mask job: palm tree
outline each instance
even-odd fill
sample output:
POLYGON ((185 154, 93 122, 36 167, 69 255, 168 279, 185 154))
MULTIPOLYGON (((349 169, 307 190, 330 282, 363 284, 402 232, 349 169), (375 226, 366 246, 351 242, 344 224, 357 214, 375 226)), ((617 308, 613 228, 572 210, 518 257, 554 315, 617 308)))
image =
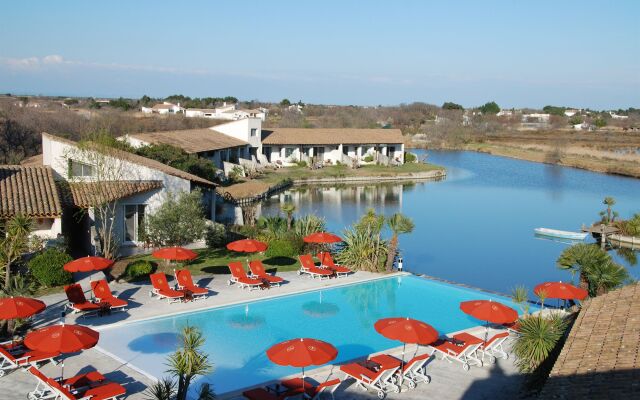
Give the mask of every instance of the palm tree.
POLYGON ((557 261, 558 267, 579 274, 580 279, 579 286, 584 289, 588 290, 590 296, 593 297, 606 292, 623 284, 628 279, 628 273, 625 268, 617 264, 613 261, 608 253, 595 244, 580 243, 567 248, 563 251, 557 261))
POLYGON ((31 229, 31 219, 25 215, 17 214, 5 224, 5 236, 0 242, 0 263, 5 269, 5 277, 4 286, 8 287, 11 283, 11 269, 13 264, 21 258, 23 254, 27 252, 29 248, 29 236, 31 229))
MULTIPOLYGON (((147 389, 147 394, 149 399, 158 400, 186 400, 190 384, 194 378, 208 374, 214 369, 208 358, 208 354, 201 349, 206 341, 201 331, 195 327, 187 326, 183 328, 181 336, 181 346, 173 354, 169 356, 168 363, 169 368, 167 372, 172 374, 176 378, 167 378, 159 381, 147 389)), ((198 400, 210 400, 215 396, 209 385, 205 383, 200 387, 199 391, 198 400)))
POLYGON ((292 203, 288 202, 282 204, 280 208, 282 212, 286 213, 287 219, 287 230, 291 230, 293 219, 293 214, 296 210, 296 206, 292 203))
POLYGON ((528 292, 527 288, 523 285, 515 286, 512 292, 512 297, 514 302, 519 305, 524 315, 527 315, 529 310, 529 302, 528 304, 529 299, 528 292))
POLYGON ((603 199, 603 204, 607 206, 607 210, 600 213, 603 218, 603 222, 607 224, 613 223, 617 215, 617 213, 612 210, 612 206, 616 204, 615 198, 611 197, 608 196, 603 199))
POLYGON ((398 242, 398 236, 401 234, 411 233, 415 226, 411 219, 399 213, 395 213, 386 220, 386 224, 392 232, 392 237, 389 243, 386 266, 388 272, 392 270, 395 257, 397 252, 398 242))

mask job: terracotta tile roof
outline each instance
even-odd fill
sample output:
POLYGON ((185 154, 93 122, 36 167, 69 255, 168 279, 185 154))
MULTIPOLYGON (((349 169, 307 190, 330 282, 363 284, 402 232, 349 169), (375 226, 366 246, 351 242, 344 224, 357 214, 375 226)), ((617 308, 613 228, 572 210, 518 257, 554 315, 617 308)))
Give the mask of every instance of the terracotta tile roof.
MULTIPOLYGON (((158 161, 124 151, 115 149, 112 149, 110 154, 117 158, 128 161, 135 164, 158 170, 167 174, 174 176, 200 184, 208 186, 217 186, 212 182, 197 176, 169 166, 158 161)), ((52 140, 68 144, 73 146, 77 146, 77 143, 71 140, 56 136, 43 132, 42 135, 47 137, 52 140)))
POLYGON ((129 136, 148 143, 159 144, 159 143, 168 144, 182 149, 191 154, 249 145, 248 143, 209 128, 195 129, 172 131, 166 131, 135 134, 129 136))
POLYGON ((0 218, 9 218, 18 213, 33 217, 59 217, 62 213, 62 209, 58 191, 53 176, 53 170, 49 167, 5 165, 0 167, 0 218))
POLYGON ((152 190, 161 189, 164 184, 160 181, 150 180, 152 181, 129 181, 93 182, 58 182, 60 191, 63 195, 63 200, 65 204, 83 208, 87 208, 116 200, 152 190))
POLYGON ((635 283, 589 300, 584 305, 577 318, 543 389, 541 398, 552 399, 586 398, 591 399, 619 398, 623 399, 640 398, 640 283, 635 283))
POLYGON ((263 144, 300 144, 305 145, 324 144, 328 145, 347 144, 395 144, 404 143, 404 139, 399 129, 358 129, 346 128, 342 129, 314 128, 277 128, 270 130, 262 130, 263 144))

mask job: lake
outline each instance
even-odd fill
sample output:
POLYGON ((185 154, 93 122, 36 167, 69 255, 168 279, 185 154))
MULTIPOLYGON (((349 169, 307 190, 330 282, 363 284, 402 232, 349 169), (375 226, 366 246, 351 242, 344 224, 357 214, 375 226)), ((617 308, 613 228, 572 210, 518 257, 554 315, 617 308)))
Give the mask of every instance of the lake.
MULTIPOLYGON (((536 238, 532 229, 539 227, 578 231, 582 224, 590 224, 599 218, 598 213, 605 208, 602 201, 605 196, 613 196, 618 203, 613 207, 624 219, 640 211, 640 180, 471 152, 451 151, 415 151, 421 157, 426 155, 429 162, 447 167, 448 176, 444 181, 403 184, 312 186, 297 187, 267 200, 261 204, 261 215, 278 214, 281 201, 294 201, 298 215, 315 214, 325 218, 330 231, 340 234, 343 229, 354 222, 371 206, 386 216, 399 211, 412 218, 416 226, 414 233, 400 237, 400 246, 406 270, 509 294, 514 286, 523 284, 530 289, 540 282, 554 280, 571 281, 571 274, 557 269, 555 261, 567 244, 536 238)), ((612 252, 617 261, 628 267, 632 276, 639 278, 639 267, 633 267, 623 258, 612 252)))

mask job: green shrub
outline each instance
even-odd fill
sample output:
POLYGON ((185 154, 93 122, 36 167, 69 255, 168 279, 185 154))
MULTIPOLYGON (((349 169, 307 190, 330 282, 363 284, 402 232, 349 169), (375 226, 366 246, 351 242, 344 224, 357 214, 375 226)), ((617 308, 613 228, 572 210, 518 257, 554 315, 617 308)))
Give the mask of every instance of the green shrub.
POLYGON ((65 264, 73 260, 73 258, 67 254, 54 248, 49 248, 37 255, 29 261, 29 268, 32 274, 39 283, 45 287, 56 286, 71 283, 72 281, 72 274, 64 270, 63 268, 65 264))
POLYGON ((214 223, 207 226, 205 236, 205 240, 207 247, 212 248, 219 248, 225 246, 227 243, 227 234, 226 229, 224 225, 219 223, 214 223))
POLYGON ((373 155, 369 154, 367 155, 363 158, 364 163, 365 162, 372 162, 374 159, 373 155))
POLYGON ((130 278, 135 279, 141 277, 145 277, 152 273, 154 269, 154 265, 151 261, 145 260, 135 260, 137 261, 130 262, 127 266, 125 270, 125 274, 130 278))
POLYGON ((302 168, 306 168, 308 165, 306 161, 298 161, 297 164, 297 166, 302 168))
POLYGON ((294 258, 301 254, 303 248, 303 244, 302 240, 298 239, 290 238, 292 239, 280 239, 272 240, 269 244, 269 246, 265 254, 268 258, 277 257, 287 257, 294 258))
POLYGON ((417 159, 416 155, 412 153, 408 152, 405 152, 405 157, 404 159, 405 163, 411 163, 416 161, 417 159))

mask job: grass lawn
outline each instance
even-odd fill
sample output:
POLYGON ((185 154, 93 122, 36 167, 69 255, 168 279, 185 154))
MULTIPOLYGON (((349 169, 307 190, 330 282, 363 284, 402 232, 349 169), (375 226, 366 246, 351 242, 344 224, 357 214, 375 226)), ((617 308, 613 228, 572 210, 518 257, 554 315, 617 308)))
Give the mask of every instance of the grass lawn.
MULTIPOLYGON (((241 261, 245 264, 245 268, 249 268, 246 264, 247 259, 251 260, 258 259, 263 261, 268 272, 271 271, 294 271, 299 269, 299 262, 297 259, 285 257, 269 258, 260 253, 252 254, 241 254, 229 251, 223 247, 218 249, 203 249, 193 250, 198 254, 198 258, 188 263, 186 267, 195 275, 220 274, 229 274, 228 263, 235 261, 241 261)), ((127 264, 132 261, 142 259, 152 261, 158 265, 157 271, 173 275, 173 269, 177 266, 182 267, 183 263, 177 263, 170 264, 165 261, 156 259, 149 255, 134 256, 119 260, 118 264, 119 268, 114 267, 113 275, 117 278, 122 275, 127 264)), ((121 279, 128 280, 127 277, 122 276, 121 279)))

